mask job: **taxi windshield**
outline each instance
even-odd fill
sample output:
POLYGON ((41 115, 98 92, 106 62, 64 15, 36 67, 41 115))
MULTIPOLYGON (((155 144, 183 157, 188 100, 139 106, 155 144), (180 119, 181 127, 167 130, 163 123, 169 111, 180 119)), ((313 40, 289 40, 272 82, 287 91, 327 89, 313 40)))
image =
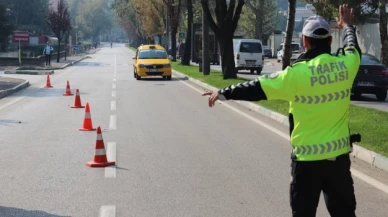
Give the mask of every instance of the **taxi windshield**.
POLYGON ((167 59, 167 53, 163 50, 159 50, 154 49, 150 50, 141 50, 139 53, 139 59, 167 59))

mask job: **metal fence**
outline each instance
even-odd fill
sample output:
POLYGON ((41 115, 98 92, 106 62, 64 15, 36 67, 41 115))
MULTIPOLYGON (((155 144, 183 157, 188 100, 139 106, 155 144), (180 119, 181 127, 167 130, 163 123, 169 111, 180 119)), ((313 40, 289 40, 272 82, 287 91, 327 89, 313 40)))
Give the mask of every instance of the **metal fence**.
MULTIPOLYGON (((43 55, 43 52, 45 45, 22 45, 21 47, 21 51, 22 57, 27 58, 32 58, 37 57, 43 55)), ((12 44, 10 44, 7 49, 7 52, 0 52, 0 57, 18 57, 19 49, 18 45, 12 44)), ((64 51, 65 47, 65 46, 63 43, 60 47, 60 51, 64 51)), ((53 45, 52 47, 53 47, 55 53, 56 53, 58 49, 57 45, 53 45)))

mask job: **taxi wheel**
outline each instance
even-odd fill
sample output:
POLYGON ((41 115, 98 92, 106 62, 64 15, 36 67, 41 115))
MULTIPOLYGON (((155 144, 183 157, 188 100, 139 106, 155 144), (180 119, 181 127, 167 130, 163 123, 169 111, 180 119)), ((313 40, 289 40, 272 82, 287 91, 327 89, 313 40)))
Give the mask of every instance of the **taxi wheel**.
POLYGON ((134 74, 134 78, 138 77, 137 76, 135 71, 134 74))
POLYGON ((136 80, 141 80, 141 77, 136 74, 136 80))
POLYGON ((170 76, 166 76, 167 80, 171 80, 172 78, 171 74, 170 76))

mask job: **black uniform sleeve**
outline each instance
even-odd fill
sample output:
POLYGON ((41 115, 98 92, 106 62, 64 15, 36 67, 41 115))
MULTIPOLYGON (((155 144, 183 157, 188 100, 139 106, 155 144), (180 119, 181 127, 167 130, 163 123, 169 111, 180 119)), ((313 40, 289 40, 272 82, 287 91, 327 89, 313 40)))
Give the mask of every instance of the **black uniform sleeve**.
POLYGON ((236 100, 253 101, 266 100, 267 98, 261 86, 259 79, 255 79, 257 80, 248 81, 243 83, 239 83, 236 85, 232 85, 223 89, 219 90, 218 93, 223 95, 226 99, 227 100, 236 100))
POLYGON ((344 48, 346 54, 350 53, 354 53, 356 50, 360 56, 360 60, 361 58, 361 50, 358 44, 357 38, 355 32, 356 31, 355 27, 349 25, 345 27, 344 32, 344 36, 343 40, 344 48))

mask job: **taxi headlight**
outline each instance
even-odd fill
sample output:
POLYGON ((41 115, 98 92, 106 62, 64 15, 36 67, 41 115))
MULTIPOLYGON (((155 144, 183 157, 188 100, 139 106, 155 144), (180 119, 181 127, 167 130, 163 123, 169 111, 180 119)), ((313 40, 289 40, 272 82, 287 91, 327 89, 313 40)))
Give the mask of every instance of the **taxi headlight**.
POLYGON ((164 63, 163 68, 170 68, 172 66, 169 64, 165 64, 164 63))
POLYGON ((143 64, 139 64, 139 68, 145 68, 145 65, 143 64))

